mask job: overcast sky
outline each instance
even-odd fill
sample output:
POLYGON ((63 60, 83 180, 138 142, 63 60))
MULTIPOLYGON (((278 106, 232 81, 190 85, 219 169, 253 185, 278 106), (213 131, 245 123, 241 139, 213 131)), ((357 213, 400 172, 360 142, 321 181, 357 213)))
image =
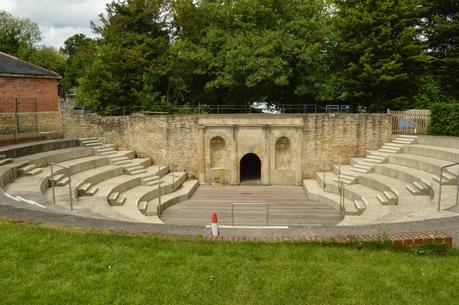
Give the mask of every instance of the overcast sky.
POLYGON ((99 14, 105 12, 105 4, 111 0, 0 0, 0 10, 4 10, 15 16, 25 17, 39 24, 44 44, 53 46, 57 48, 63 46, 63 42, 69 37, 78 33, 83 33, 88 36, 93 37, 94 35, 90 28, 90 20, 96 21, 99 14))

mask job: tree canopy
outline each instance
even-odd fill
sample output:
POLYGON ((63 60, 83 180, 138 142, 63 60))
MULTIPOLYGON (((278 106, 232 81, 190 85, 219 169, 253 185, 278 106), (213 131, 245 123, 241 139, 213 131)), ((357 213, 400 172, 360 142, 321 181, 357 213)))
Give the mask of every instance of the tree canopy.
POLYGON ((445 0, 238 0, 117 0, 106 4, 106 10, 91 27, 100 37, 92 40, 81 33, 68 38, 60 52, 39 45, 40 35, 38 27, 31 21, 14 17, 4 12, 0 13, 0 49, 62 72, 65 76, 61 83, 67 88, 76 88, 78 100, 89 108, 106 113, 118 112, 123 108, 133 112, 139 109, 166 110, 178 105, 248 105, 258 102, 274 105, 338 102, 367 107, 367 111, 383 111, 387 108, 402 109, 413 107, 425 107, 434 102, 455 101, 459 100, 459 53, 458 49, 459 21, 459 1, 445 0))

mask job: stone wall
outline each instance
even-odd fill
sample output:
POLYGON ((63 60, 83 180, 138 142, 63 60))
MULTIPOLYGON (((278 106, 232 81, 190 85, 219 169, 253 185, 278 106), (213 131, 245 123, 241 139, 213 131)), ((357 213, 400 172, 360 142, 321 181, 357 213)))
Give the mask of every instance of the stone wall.
POLYGON ((25 112, 21 113, 0 113, 0 135, 14 134, 18 128, 19 133, 27 133, 41 131, 39 132, 58 131, 61 129, 60 112, 38 112, 30 113, 25 112))
POLYGON ((392 133, 391 128, 391 116, 383 114, 313 114, 304 116, 304 120, 303 155, 303 172, 305 176, 312 177, 318 171, 323 171, 324 163, 327 170, 331 170, 333 164, 349 164, 350 158, 357 157, 364 157, 367 151, 377 149, 386 142, 390 142, 392 133))
POLYGON ((245 153, 256 153, 262 162, 262 184, 299 184, 303 178, 313 177, 316 171, 323 170, 323 160, 327 160, 327 170, 331 169, 333 163, 348 164, 351 157, 361 157, 369 150, 376 149, 391 139, 391 122, 389 114, 317 114, 295 115, 186 115, 106 117, 89 114, 63 107, 61 113, 64 133, 66 137, 99 137, 104 143, 115 143, 122 149, 131 149, 136 151, 139 157, 151 157, 155 164, 169 163, 173 170, 186 171, 192 176, 199 177, 202 181, 235 184, 239 183, 239 161, 245 153))

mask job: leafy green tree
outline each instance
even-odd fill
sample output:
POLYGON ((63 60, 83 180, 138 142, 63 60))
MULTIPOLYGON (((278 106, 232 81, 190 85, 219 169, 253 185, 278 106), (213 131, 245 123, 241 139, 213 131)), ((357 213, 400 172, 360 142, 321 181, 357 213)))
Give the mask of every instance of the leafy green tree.
POLYGON ((345 91, 345 98, 356 104, 370 106, 369 110, 384 110, 388 108, 403 108, 409 106, 419 87, 419 76, 423 76, 431 59, 426 50, 426 43, 421 34, 423 33, 422 18, 426 14, 427 8, 416 0, 399 1, 395 0, 336 0, 339 19, 339 28, 341 33, 340 56, 343 62, 343 69, 341 78, 345 91))
POLYGON ((459 100, 459 79, 458 75, 459 71, 459 1, 445 0, 428 1, 429 9, 424 28, 426 36, 428 40, 428 49, 433 57, 431 73, 440 86, 442 94, 444 94, 446 99, 454 99, 459 100))
POLYGON ((332 90, 333 84, 329 82, 334 69, 333 64, 337 38, 333 19, 324 0, 304 1, 297 0, 285 1, 273 0, 225 1, 205 0, 201 1, 179 0, 174 3, 174 24, 176 43, 171 47, 170 78, 178 92, 177 96, 192 103, 221 104, 249 104, 255 102, 263 102, 275 104, 287 104, 311 102, 324 98, 335 98, 340 95, 339 90, 332 90))
POLYGON ((23 58, 30 53, 30 51, 37 47, 38 44, 41 40, 40 31, 37 24, 25 18, 15 17, 5 11, 0 11, 0 51, 23 58))
POLYGON ((92 64, 96 50, 97 41, 87 37, 83 34, 77 34, 70 37, 64 42, 64 46, 61 50, 67 57, 64 75, 62 82, 63 86, 68 89, 72 89, 78 85, 78 79, 83 76, 88 66, 92 64))
POLYGON ((161 56, 169 49, 169 38, 163 11, 167 2, 160 0, 129 0, 124 2, 116 1, 107 4, 106 16, 100 15, 101 26, 93 25, 93 30, 101 35, 92 63, 86 70, 79 82, 78 99, 87 106, 99 111, 105 111, 110 112, 114 109, 120 109, 124 107, 129 110, 134 106, 156 100, 168 90, 161 74, 156 67, 159 63, 161 56))
POLYGON ((35 64, 53 71, 57 72, 61 75, 64 75, 66 64, 66 59, 64 55, 53 47, 39 47, 39 48, 31 50, 28 56, 27 60, 35 64))

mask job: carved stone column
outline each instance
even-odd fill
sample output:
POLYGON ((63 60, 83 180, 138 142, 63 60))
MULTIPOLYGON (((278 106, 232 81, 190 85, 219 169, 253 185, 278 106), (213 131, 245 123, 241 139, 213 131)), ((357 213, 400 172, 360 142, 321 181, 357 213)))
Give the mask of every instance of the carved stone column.
POLYGON ((198 131, 197 145, 198 149, 198 172, 199 180, 203 182, 207 182, 206 176, 205 159, 206 159, 205 152, 205 127, 198 126, 198 131))

